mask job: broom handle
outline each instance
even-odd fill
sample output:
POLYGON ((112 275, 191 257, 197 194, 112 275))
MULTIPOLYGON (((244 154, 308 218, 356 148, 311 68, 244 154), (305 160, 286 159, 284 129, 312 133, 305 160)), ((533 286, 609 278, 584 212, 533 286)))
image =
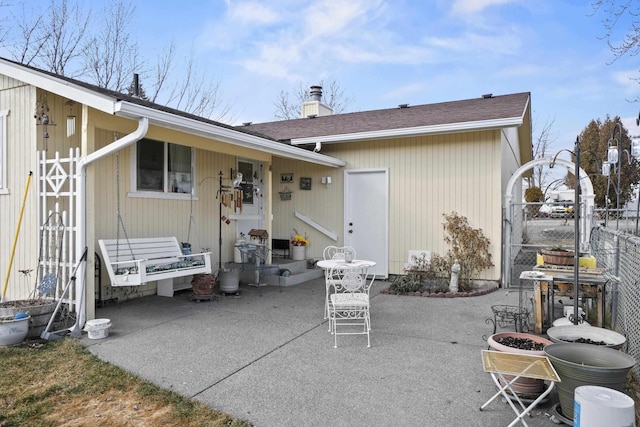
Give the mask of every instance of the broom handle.
POLYGON ((2 294, 0 302, 4 302, 5 297, 9 279, 14 258, 17 241, 21 226, 24 210, 26 204, 28 191, 33 173, 31 170, 28 177, 21 208, 19 216, 18 223, 13 243, 5 281, 3 287, 2 294))

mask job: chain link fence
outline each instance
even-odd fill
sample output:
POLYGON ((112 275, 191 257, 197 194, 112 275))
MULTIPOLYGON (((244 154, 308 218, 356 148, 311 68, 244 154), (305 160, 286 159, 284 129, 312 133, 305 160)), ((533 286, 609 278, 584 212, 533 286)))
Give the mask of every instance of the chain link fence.
MULTIPOLYGON (((505 287, 516 287, 520 284, 518 279, 522 271, 530 270, 537 263, 536 255, 539 250, 545 248, 561 248, 569 250, 573 250, 575 246, 575 226, 572 205, 561 203, 551 205, 540 203, 512 203, 510 216, 513 222, 511 229, 512 235, 509 239, 510 248, 509 252, 510 258, 505 260, 507 264, 505 269, 508 279, 505 287)), ((590 224, 591 217, 585 219, 585 224, 590 224)), ((582 212, 585 208, 581 206, 582 212)))
MULTIPOLYGON (((623 231, 612 229, 610 223, 608 228, 597 226, 592 230, 590 243, 592 254, 596 256, 598 267, 604 269, 605 278, 609 280, 606 298, 607 309, 611 314, 611 329, 616 330, 627 338, 627 347, 626 352, 637 360, 640 360, 640 237, 623 231)), ((633 369, 635 376, 640 379, 640 364, 636 364, 633 369)))

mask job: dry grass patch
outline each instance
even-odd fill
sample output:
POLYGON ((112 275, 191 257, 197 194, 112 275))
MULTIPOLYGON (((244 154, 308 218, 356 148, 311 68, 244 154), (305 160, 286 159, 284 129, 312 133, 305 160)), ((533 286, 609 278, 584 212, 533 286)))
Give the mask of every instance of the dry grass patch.
POLYGON ((86 350, 75 340, 66 338, 61 340, 41 343, 32 341, 17 347, 0 347, 0 427, 29 425, 46 426, 198 426, 249 426, 249 424, 213 410, 201 403, 160 388, 112 365, 101 361, 86 350))

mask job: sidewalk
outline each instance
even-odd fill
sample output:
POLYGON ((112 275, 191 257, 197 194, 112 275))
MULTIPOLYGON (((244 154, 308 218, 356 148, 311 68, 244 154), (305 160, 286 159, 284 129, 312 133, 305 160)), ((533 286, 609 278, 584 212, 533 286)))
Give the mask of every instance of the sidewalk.
MULTIPOLYGON (((372 315, 371 348, 367 348, 365 336, 340 336, 336 350, 323 315, 324 279, 319 279, 282 289, 270 286, 260 289, 241 286, 241 297, 221 296, 215 301, 193 302, 187 290, 171 298, 153 296, 97 309, 97 318, 110 318, 113 324, 106 339, 92 340, 83 335, 83 342, 93 354, 162 387, 201 401, 212 407, 261 427, 304 426, 506 426, 516 417, 510 407, 498 399, 482 412, 478 409, 496 390, 488 373, 483 372, 480 351, 488 347, 482 337, 492 334, 492 325, 484 322, 491 316, 490 306, 496 304, 518 305, 518 291, 499 290, 483 296, 456 298, 427 298, 378 294, 389 283, 376 281, 372 290, 372 315)), ((550 401, 535 409, 527 422, 532 427, 556 425, 549 418, 557 396, 555 390, 550 401)))

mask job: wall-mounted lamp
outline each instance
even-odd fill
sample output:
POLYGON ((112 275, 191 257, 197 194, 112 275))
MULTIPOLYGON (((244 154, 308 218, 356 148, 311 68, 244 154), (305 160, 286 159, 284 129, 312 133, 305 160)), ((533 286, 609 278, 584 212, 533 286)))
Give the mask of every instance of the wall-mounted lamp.
POLYGON ((321 183, 326 185, 328 187, 332 182, 332 180, 330 176, 326 176, 328 177, 321 177, 321 183))

